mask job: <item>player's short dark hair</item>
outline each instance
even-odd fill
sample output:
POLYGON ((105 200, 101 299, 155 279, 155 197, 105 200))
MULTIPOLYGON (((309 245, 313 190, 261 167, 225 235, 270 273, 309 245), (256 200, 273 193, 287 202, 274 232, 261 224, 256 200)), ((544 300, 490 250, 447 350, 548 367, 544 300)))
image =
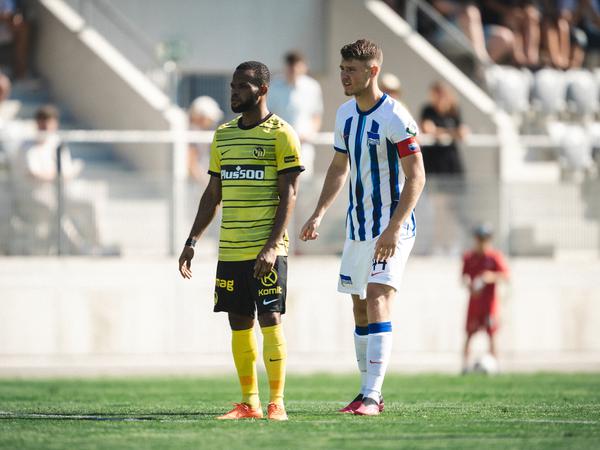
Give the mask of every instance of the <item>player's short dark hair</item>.
POLYGON ((54 105, 48 104, 37 109, 35 116, 35 121, 41 121, 53 119, 59 120, 60 116, 59 110, 54 105))
POLYGON ((485 240, 491 239, 493 236, 493 229, 491 225, 487 223, 482 223, 475 226, 472 231, 473 236, 474 236, 480 239, 485 240))
POLYGON ((267 66, 261 62, 255 61, 247 61, 242 63, 236 67, 236 71, 246 71, 248 70, 253 71, 254 75, 252 78, 252 82, 257 86, 261 86, 264 85, 268 86, 270 82, 270 72, 267 66))
POLYGON ((284 58, 286 65, 291 66, 296 64, 300 62, 304 62, 306 61, 304 56, 301 52, 296 50, 292 50, 292 51, 287 52, 284 57, 284 58))
POLYGON ((380 65, 383 61, 383 53, 380 47, 373 42, 366 39, 360 39, 353 43, 347 44, 342 47, 340 52, 343 59, 348 60, 353 59, 366 62, 368 61, 375 60, 380 65))

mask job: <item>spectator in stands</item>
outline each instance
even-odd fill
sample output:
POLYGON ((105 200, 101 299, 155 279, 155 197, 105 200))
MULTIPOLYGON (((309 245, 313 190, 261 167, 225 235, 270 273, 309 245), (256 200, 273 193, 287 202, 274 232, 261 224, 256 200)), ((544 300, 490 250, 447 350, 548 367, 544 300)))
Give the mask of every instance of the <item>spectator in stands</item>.
POLYGON ((468 130, 463 123, 455 94, 447 84, 437 80, 430 87, 430 102, 422 110, 420 120, 421 132, 432 142, 424 142, 421 148, 429 187, 427 199, 434 217, 432 221, 433 227, 432 252, 440 254, 457 254, 461 247, 460 219, 461 203, 460 199, 463 191, 463 166, 458 147, 458 143, 463 140, 468 130))
POLYGON ((391 73, 385 73, 381 75, 379 82, 379 86, 382 91, 391 97, 397 100, 400 100, 402 92, 401 91, 401 83, 398 77, 391 73))
POLYGON ((474 1, 448 0, 432 0, 432 6, 437 10, 451 22, 455 23, 472 44, 475 53, 479 60, 483 62, 489 61, 490 57, 486 48, 486 42, 479 9, 474 1))
POLYGON ((302 157, 305 170, 304 177, 311 175, 314 169, 315 151, 313 143, 314 138, 321 128, 323 109, 323 103, 321 87, 316 80, 307 75, 308 67, 304 57, 299 51, 290 51, 285 56, 285 72, 283 77, 276 78, 272 81, 269 93, 269 109, 289 123, 296 130, 302 145, 302 157))
POLYGON ((516 65, 531 68, 537 68, 540 63, 539 59, 540 39, 541 34, 540 27, 540 20, 541 14, 534 1, 530 0, 482 0, 480 4, 483 21, 486 26, 486 30, 494 26, 501 26, 512 31, 512 59, 516 65))
POLYGON ((12 87, 10 80, 7 76, 0 72, 0 128, 2 127, 3 123, 6 118, 5 113, 3 106, 5 105, 5 101, 9 99, 12 87))
POLYGON ((493 358, 497 358, 497 351, 495 341, 495 334, 499 325, 499 306, 498 295, 496 287, 500 282, 508 280, 509 272, 508 267, 501 252, 492 247, 492 230, 490 226, 482 224, 476 227, 473 231, 474 244, 473 249, 463 255, 463 267, 462 271, 463 281, 469 292, 469 301, 466 324, 466 336, 463 355, 463 373, 467 373, 469 369, 470 340, 474 334, 480 330, 486 331, 489 338, 489 349, 493 358))
MULTIPOLYGON (((576 3, 573 16, 573 24, 577 26, 585 35, 585 39, 587 54, 590 58, 598 57, 600 52, 600 0, 570 0, 576 3)), ((588 66, 591 67, 597 66, 599 64, 590 64, 588 60, 588 66)), ((569 0, 564 1, 571 6, 569 0)))
MULTIPOLYGON (((44 222, 48 230, 53 228, 58 206, 55 187, 55 182, 58 176, 57 157, 60 151, 62 177, 65 189, 65 208, 61 228, 56 231, 64 236, 69 247, 67 252, 78 254, 118 254, 119 250, 113 247, 100 247, 94 206, 89 199, 89 192, 81 194, 81 200, 71 193, 71 181, 78 177, 83 168, 83 161, 72 158, 68 147, 61 142, 57 132, 59 128, 59 110, 51 104, 38 109, 35 116, 36 125, 40 135, 35 141, 26 143, 18 152, 13 169, 16 192, 16 210, 21 220, 28 224, 44 222)), ((46 236, 50 239, 51 233, 46 236)))
POLYGON ((583 62, 585 42, 576 40, 578 36, 572 26, 572 19, 576 5, 572 2, 561 0, 541 0, 541 5, 543 13, 543 22, 544 48, 547 54, 548 63, 555 68, 565 70, 571 68, 580 68, 583 62))
POLYGON ((28 69, 29 43, 30 27, 23 14, 23 9, 20 1, 16 0, 0 0, 0 44, 12 43, 12 50, 13 78, 18 79, 22 79, 26 77, 28 69))
MULTIPOLYGON (((513 32, 499 21, 495 22, 488 22, 484 20, 481 2, 476 2, 472 0, 431 0, 432 6, 445 17, 462 31, 472 44, 474 51, 480 62, 486 64, 490 62, 501 63, 508 57, 512 60, 515 44, 515 37, 513 32)), ((448 39, 445 35, 440 39, 448 39)))
POLYGON ((6 125, 9 114, 7 114, 5 106, 6 104, 5 100, 9 99, 11 88, 11 83, 8 77, 0 72, 0 170, 8 163, 8 154, 10 145, 7 145, 9 140, 6 135, 6 125))
MULTIPOLYGON (((216 126, 223 116, 223 112, 216 101, 212 98, 208 96, 200 96, 191 103, 188 113, 189 119, 189 129, 201 131, 214 130, 216 126)), ((190 143, 188 150, 188 175, 197 182, 204 182, 209 178, 207 173, 210 148, 209 144, 197 143, 190 143)))
POLYGON ((458 148, 457 143, 463 140, 468 130, 462 122, 460 111, 455 95, 449 86, 441 81, 436 81, 431 85, 429 93, 431 102, 423 107, 421 114, 421 131, 433 139, 433 143, 421 146, 427 174, 462 175, 463 167, 458 148))
POLYGON ((54 195, 51 191, 52 185, 47 183, 54 181, 57 175, 57 154, 59 146, 61 147, 62 174, 67 181, 78 176, 83 168, 83 162, 79 160, 73 160, 67 146, 62 146, 58 134, 60 113, 54 105, 45 105, 37 110, 35 116, 36 126, 41 135, 35 142, 25 144, 19 155, 23 163, 24 175, 31 181, 33 189, 33 197, 43 203, 50 204, 54 202, 54 195))

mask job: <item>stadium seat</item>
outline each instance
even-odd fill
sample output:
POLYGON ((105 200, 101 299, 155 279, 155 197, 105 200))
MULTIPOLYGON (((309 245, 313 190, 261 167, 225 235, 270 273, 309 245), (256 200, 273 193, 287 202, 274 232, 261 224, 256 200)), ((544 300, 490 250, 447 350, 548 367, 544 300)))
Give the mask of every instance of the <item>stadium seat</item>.
POLYGON ((550 68, 546 68, 537 72, 534 77, 532 96, 532 104, 537 111, 545 116, 549 116, 556 115, 564 111, 566 106, 566 97, 567 81, 564 73, 550 68))
POLYGON ((594 163, 592 156, 592 146, 591 137, 582 125, 570 124, 565 126, 564 132, 560 140, 559 153, 559 161, 563 170, 570 172, 576 172, 587 171, 593 167, 594 163))
POLYGON ((598 112, 599 106, 598 96, 599 94, 599 86, 593 74, 586 70, 573 70, 566 73, 567 83, 567 100, 569 105, 569 109, 578 116, 589 116, 598 112))
POLYGON ((529 71, 507 66, 492 66, 486 72, 486 81, 489 90, 498 107, 510 114, 519 114, 529 110, 529 99, 532 77, 529 71))

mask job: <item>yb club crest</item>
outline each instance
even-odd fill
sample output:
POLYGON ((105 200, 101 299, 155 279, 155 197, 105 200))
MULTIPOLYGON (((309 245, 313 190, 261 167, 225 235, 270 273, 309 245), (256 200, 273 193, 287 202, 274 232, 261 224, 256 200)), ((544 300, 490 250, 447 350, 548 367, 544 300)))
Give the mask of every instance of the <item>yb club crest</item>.
POLYGON ((253 153, 255 158, 259 159, 264 157, 265 155, 265 149, 262 147, 258 146, 253 149, 253 153))

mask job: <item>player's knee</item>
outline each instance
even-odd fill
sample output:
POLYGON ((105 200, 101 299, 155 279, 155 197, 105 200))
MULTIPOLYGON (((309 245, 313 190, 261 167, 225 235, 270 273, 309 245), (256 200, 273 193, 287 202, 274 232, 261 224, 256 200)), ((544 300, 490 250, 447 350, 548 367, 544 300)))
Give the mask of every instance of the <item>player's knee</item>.
POLYGON ((263 312, 258 317, 259 325, 262 327, 266 327, 278 325, 281 321, 281 314, 278 312, 263 312))
POLYGON ((228 315, 230 326, 232 330, 245 330, 254 327, 254 320, 252 317, 240 315, 239 314, 229 313, 228 315))
POLYGON ((376 283, 369 283, 367 290, 367 302, 372 302, 374 301, 387 303, 393 296, 396 290, 392 287, 387 285, 376 283))

